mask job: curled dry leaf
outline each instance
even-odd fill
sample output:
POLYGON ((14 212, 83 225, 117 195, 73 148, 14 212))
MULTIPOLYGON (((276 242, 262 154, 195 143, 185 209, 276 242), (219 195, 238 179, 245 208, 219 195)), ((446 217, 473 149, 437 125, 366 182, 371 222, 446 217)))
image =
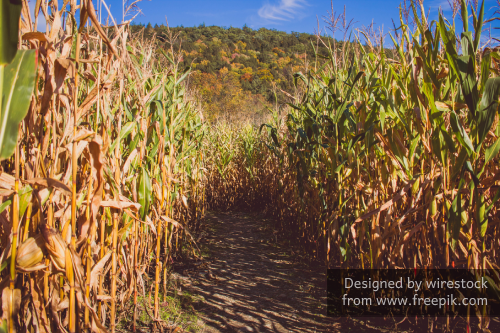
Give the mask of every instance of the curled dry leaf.
POLYGON ((97 294, 97 285, 99 280, 99 276, 101 275, 104 268, 111 256, 111 251, 108 251, 94 266, 92 269, 90 277, 90 288, 96 292, 97 294))
POLYGON ((30 279, 31 295, 33 302, 33 306, 36 315, 38 319, 40 333, 49 333, 51 330, 49 321, 47 317, 45 305, 43 299, 43 294, 40 289, 37 283, 35 283, 35 279, 30 279))
POLYGON ((15 183, 15 178, 12 176, 4 172, 1 172, 0 175, 0 187, 4 189, 11 190, 13 190, 15 183))
POLYGON ((149 217, 144 221, 140 219, 133 215, 130 211, 126 210, 123 212, 131 218, 141 223, 148 225, 155 236, 157 234, 156 229, 156 228, 149 217))
POLYGON ((182 230, 183 226, 180 223, 168 217, 163 215, 162 217, 161 215, 161 219, 166 222, 169 223, 171 223, 174 227, 181 228, 182 230))
POLYGON ((55 285, 52 289, 51 297, 50 298, 51 302, 49 307, 51 311, 51 314, 56 326, 60 332, 64 332, 66 331, 63 325, 61 322, 59 313, 57 311, 58 306, 60 302, 59 292, 57 287, 55 285))
POLYGON ((41 42, 47 42, 47 38, 45 34, 41 32, 28 32, 24 34, 23 33, 22 39, 25 40, 37 40, 41 42))
POLYGON ((189 209, 187 198, 186 196, 182 195, 182 202, 184 206, 188 211, 189 209))
POLYGON ((95 134, 93 131, 88 130, 84 128, 82 128, 78 130, 74 139, 74 141, 78 141, 91 139, 95 134))
POLYGON ((70 196, 72 192, 71 191, 69 187, 62 182, 58 180, 51 178, 34 178, 36 179, 32 179, 24 181, 23 182, 27 184, 35 185, 46 188, 51 187, 55 188, 60 191, 64 194, 70 196))
POLYGON ((69 301, 68 297, 65 297, 62 301, 57 304, 56 311, 59 312, 60 312, 68 308, 69 306, 69 301))
MULTIPOLYGON (((77 145, 76 154, 76 156, 78 159, 88 145, 89 143, 86 141, 79 141, 77 145)), ((71 156, 72 154, 73 145, 72 143, 68 143, 65 147, 68 151, 71 156)), ((66 172, 66 174, 64 178, 64 182, 70 181, 69 180, 69 178, 71 174, 70 172, 66 172)))
POLYGON ((129 208, 135 211, 139 210, 141 206, 140 204, 127 201, 101 201, 100 206, 103 207, 108 207, 122 210, 125 209, 129 208))
POLYGON ((106 301, 108 302, 112 300, 112 297, 108 295, 97 295, 97 300, 102 301, 106 301))
POLYGON ((80 26, 80 32, 81 32, 88 18, 90 18, 94 27, 97 31, 105 44, 107 44, 111 51, 115 56, 119 57, 119 56, 115 48, 111 43, 98 20, 93 4, 92 0, 82 0, 80 12, 81 12, 80 22, 84 22, 80 26))
MULTIPOLYGON (((354 239, 356 239, 355 225, 360 222, 369 218, 374 215, 379 213, 387 209, 395 203, 404 197, 408 191, 416 181, 416 178, 407 183, 405 187, 395 194, 390 200, 386 202, 378 208, 367 213, 366 213, 355 220, 351 227, 351 232, 354 239)), ((431 179, 428 179, 419 186, 424 187, 431 182, 431 179)), ((440 175, 440 173, 438 173, 433 176, 436 177, 440 175)))
POLYGON ((80 255, 75 251, 72 245, 69 245, 66 251, 66 258, 70 257, 70 261, 72 266, 72 272, 68 273, 73 274, 75 282, 75 287, 77 291, 81 292, 81 290, 86 284, 84 277, 85 273, 80 255))
POLYGON ((54 41, 58 34, 60 30, 61 26, 61 16, 59 12, 60 11, 55 11, 53 15, 53 18, 51 27, 50 34, 48 38, 50 41, 54 41))
MULTIPOLYGON (((97 99, 98 95, 98 91, 102 95, 106 89, 108 89, 114 81, 117 73, 114 71, 106 77, 104 83, 99 82, 95 84, 93 89, 89 93, 86 98, 81 104, 77 114, 77 121, 87 113, 94 105, 97 99)), ((70 123, 74 120, 71 118, 70 123)), ((72 122, 71 125, 72 128, 72 122)))
POLYGON ((0 196, 5 197, 7 197, 13 194, 15 193, 13 192, 15 191, 11 190, 0 189, 0 196))
POLYGON ((97 217, 99 209, 101 206, 102 197, 104 181, 103 172, 103 168, 105 164, 104 155, 101 150, 102 148, 102 139, 100 136, 96 135, 92 141, 88 144, 89 152, 91 157, 92 169, 92 173, 94 177, 97 181, 97 185, 92 196, 91 202, 90 219, 85 222, 81 227, 80 232, 80 237, 83 237, 88 234, 89 230, 97 229, 97 217))
POLYGON ((62 90, 64 82, 67 76, 74 78, 76 72, 75 65, 73 61, 69 59, 62 59, 60 58, 55 60, 54 67, 54 73, 56 86, 54 92, 59 94, 59 93, 63 92, 62 90))
POLYGON ((122 167, 122 179, 124 175, 128 174, 129 169, 132 162, 137 156, 138 154, 138 150, 136 149, 134 149, 130 154, 126 161, 125 162, 122 167))

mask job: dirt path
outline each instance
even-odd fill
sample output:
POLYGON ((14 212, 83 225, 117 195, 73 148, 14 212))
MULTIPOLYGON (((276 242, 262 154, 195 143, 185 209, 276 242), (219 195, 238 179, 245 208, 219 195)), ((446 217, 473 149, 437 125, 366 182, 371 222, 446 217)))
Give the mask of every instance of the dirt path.
MULTIPOLYGON (((289 247, 279 245, 270 227, 271 223, 257 214, 239 213, 212 213, 207 216, 198 244, 204 253, 203 260, 186 260, 174 265, 173 281, 178 281, 176 289, 189 299, 188 306, 194 305, 193 312, 197 312, 196 326, 208 333, 219 332, 359 332, 367 333, 418 332, 428 331, 427 321, 419 321, 421 327, 404 325, 394 326, 395 320, 380 318, 351 318, 347 320, 326 317, 326 273, 324 267, 318 264, 313 268, 293 260, 298 257, 289 247)), ((496 326, 499 318, 493 318, 496 326)), ((445 332, 437 328, 435 332, 445 332)), ((439 325, 443 326, 445 317, 439 325)))
POLYGON ((333 320, 325 316, 326 312, 325 270, 321 267, 310 269, 306 265, 294 262, 290 250, 278 245, 272 231, 265 230, 266 225, 263 219, 243 213, 234 213, 228 214, 219 213, 209 215, 207 223, 212 229, 206 231, 201 241, 202 248, 210 254, 201 262, 187 264, 176 271, 182 272, 184 289, 195 295, 202 296, 204 300, 195 304, 195 309, 201 313, 201 318, 205 323, 204 332, 333 332, 339 330, 333 320))

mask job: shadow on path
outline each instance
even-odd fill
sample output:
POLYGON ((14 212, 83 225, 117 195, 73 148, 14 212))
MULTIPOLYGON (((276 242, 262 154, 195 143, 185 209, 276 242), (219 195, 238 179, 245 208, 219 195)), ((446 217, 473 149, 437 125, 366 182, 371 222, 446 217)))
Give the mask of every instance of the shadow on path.
MULTIPOLYGON (((362 332, 382 333, 397 332, 427 332, 429 327, 426 320, 421 320, 417 326, 395 325, 394 319, 372 318, 326 318, 326 271, 324 265, 318 264, 314 267, 295 261, 298 256, 287 247, 277 244, 269 222, 257 214, 241 213, 210 213, 206 218, 200 244, 203 251, 210 253, 205 260, 180 263, 176 268, 176 278, 182 280, 183 289, 197 296, 202 296, 204 301, 193 303, 205 325, 203 332, 362 332)), ((443 326, 443 319, 435 323, 435 332, 445 332, 437 327, 443 326)), ((499 319, 493 318, 492 326, 498 327, 499 319)))
POLYGON ((205 323, 205 332, 334 332, 338 326, 331 318, 326 317, 326 277, 324 266, 311 269, 306 265, 294 262, 289 250, 277 245, 271 231, 264 232, 266 225, 263 219, 244 213, 216 213, 207 215, 208 225, 213 228, 202 240, 202 246, 212 254, 193 272, 188 265, 183 269, 183 275, 188 276, 186 287, 190 292, 204 298, 196 307, 205 323))

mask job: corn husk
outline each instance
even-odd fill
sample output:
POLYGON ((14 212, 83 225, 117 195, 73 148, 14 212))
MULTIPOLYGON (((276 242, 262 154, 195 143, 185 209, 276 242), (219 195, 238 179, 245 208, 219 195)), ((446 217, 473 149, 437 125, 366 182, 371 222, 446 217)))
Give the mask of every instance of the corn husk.
POLYGON ((16 270, 23 272, 31 272, 42 269, 47 267, 41 263, 44 255, 42 249, 45 248, 43 238, 40 234, 35 237, 31 237, 29 238, 19 246, 16 257, 16 270))
POLYGON ((49 254, 50 259, 54 266, 59 270, 63 271, 65 267, 65 256, 66 244, 61 235, 56 229, 49 227, 43 224, 41 227, 43 237, 45 241, 45 246, 49 254))

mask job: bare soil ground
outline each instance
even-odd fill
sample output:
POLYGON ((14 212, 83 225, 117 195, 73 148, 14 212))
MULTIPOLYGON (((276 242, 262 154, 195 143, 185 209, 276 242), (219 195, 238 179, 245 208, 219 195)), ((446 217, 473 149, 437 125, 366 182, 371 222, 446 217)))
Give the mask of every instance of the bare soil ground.
POLYGON ((191 294, 202 296, 203 300, 193 304, 205 323, 204 332, 337 332, 339 325, 331 318, 326 317, 326 269, 318 264, 310 266, 293 260, 298 257, 292 254, 291 250, 281 245, 263 218, 247 213, 217 213, 208 215, 206 223, 210 228, 203 231, 200 245, 207 256, 205 260, 196 262, 188 262, 175 269, 183 281, 182 285, 191 294))
MULTIPOLYGON (((332 318, 326 316, 326 268, 320 263, 306 263, 292 246, 288 246, 273 233, 272 223, 259 214, 239 212, 218 213, 208 213, 203 224, 198 243, 203 255, 203 260, 187 259, 175 264, 173 278, 180 292, 189 299, 197 318, 197 326, 202 328, 202 332, 355 332, 424 332, 428 331, 441 332, 448 331, 442 324, 434 323, 434 329, 430 329, 426 321, 421 321, 410 324, 407 319, 398 324, 394 319, 372 318, 332 318)), ((453 325, 452 332, 465 332, 464 323, 453 325)), ((494 326, 498 324, 498 318, 493 318, 494 326)))

